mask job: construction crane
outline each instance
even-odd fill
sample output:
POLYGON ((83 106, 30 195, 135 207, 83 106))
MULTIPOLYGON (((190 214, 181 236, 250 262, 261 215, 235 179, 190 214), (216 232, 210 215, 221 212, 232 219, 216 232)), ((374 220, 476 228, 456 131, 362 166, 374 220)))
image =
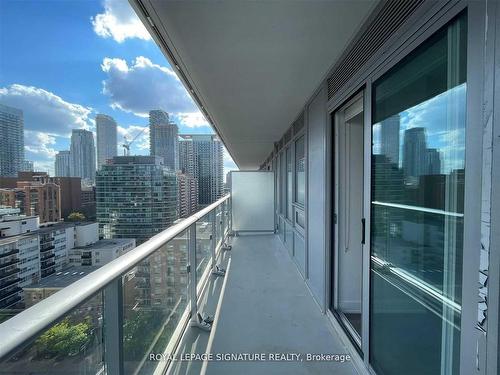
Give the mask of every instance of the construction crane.
POLYGON ((130 147, 133 142, 144 132, 147 127, 147 126, 141 129, 130 142, 127 142, 127 138, 126 135, 122 138, 124 138, 124 142, 122 145, 123 149, 124 148, 123 152, 124 156, 129 156, 130 152, 130 147))

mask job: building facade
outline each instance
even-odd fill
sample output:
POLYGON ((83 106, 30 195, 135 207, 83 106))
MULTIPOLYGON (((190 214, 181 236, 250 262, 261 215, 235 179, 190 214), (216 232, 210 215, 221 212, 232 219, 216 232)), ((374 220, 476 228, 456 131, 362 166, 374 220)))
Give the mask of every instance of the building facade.
POLYGON ((83 204, 81 197, 81 177, 55 177, 50 179, 60 187, 61 205, 61 217, 65 219, 73 212, 78 212, 82 210, 83 204))
POLYGON ((95 186, 90 187, 86 186, 81 189, 81 205, 80 212, 85 215, 86 219, 95 220, 96 214, 96 190, 95 186))
POLYGON ((180 135, 180 153, 179 151, 181 169, 184 173, 193 175, 197 181, 198 187, 198 203, 200 207, 206 206, 221 197, 223 193, 224 183, 223 145, 219 138, 215 135, 202 135, 196 134, 190 135, 180 135))
POLYGON ((70 151, 66 150, 67 151, 60 151, 56 154, 55 159, 55 176, 58 177, 70 177, 71 175, 71 155, 70 151))
POLYGON ((22 167, 24 159, 24 120, 22 110, 4 105, 0 103, 0 176, 16 177, 18 171, 22 170, 22 167))
POLYGON ((73 129, 71 137, 71 146, 70 150, 71 160, 70 169, 72 177, 80 177, 85 180, 90 181, 95 181, 96 163, 96 153, 93 132, 82 129, 73 129))
POLYGON ((11 207, 20 208, 21 212, 28 216, 38 216, 41 223, 48 222, 56 222, 61 220, 61 193, 60 186, 56 184, 53 180, 45 175, 41 175, 33 177, 33 180, 22 180, 16 182, 16 188, 0 188, 0 204, 11 207))
POLYGON ((161 162, 161 158, 152 156, 120 156, 113 158, 110 163, 102 166, 101 170, 97 172, 96 189, 97 217, 104 238, 135 238, 138 245, 169 226, 177 219, 177 182, 175 173, 168 172, 161 162))
MULTIPOLYGON (((115 257, 135 247, 135 240, 131 239, 116 241, 112 243, 105 242, 101 243, 98 236, 98 224, 94 222, 72 223, 50 223, 40 224, 37 216, 31 216, 20 215, 18 210, 3 207, 0 211, 0 308, 4 314, 16 313, 16 308, 20 308, 27 302, 26 307, 30 306, 29 301, 24 300, 23 289, 53 276, 67 273, 67 268, 73 264, 82 264, 81 260, 86 259, 75 247, 95 254, 95 259, 91 265, 101 265, 115 257), (75 253, 78 253, 80 261, 74 262, 75 253), (107 250, 101 256, 99 250, 107 250), (95 252, 94 245, 98 248, 95 252)), ((82 265, 90 265, 85 260, 82 265)))
POLYGON ((27 160, 23 160, 20 171, 29 172, 33 172, 34 170, 34 165, 33 161, 27 160))
POLYGON ((193 176, 188 174, 177 172, 178 190, 178 214, 179 218, 185 218, 190 216, 195 213, 198 209, 198 188, 197 179, 193 176))
POLYGON ((99 240, 91 244, 84 246, 77 246, 69 251, 69 264, 75 266, 101 266, 115 259, 136 247, 135 240, 136 239, 129 238, 125 239, 105 239, 99 240))
POLYGON ((0 275, 1 279, 0 288, 0 309, 5 309, 19 304, 22 300, 22 287, 38 281, 41 275, 40 268, 40 257, 38 235, 27 233, 6 238, 0 239, 0 275))
POLYGON ((0 309, 11 308, 19 305, 22 301, 22 287, 40 279, 40 259, 38 235, 36 233, 39 227, 39 219, 35 216, 30 216, 20 215, 20 209, 15 209, 1 206, 0 211, 0 309))
POLYGON ((97 151, 97 167, 98 169, 110 159, 117 155, 117 124, 115 120, 110 116, 103 114, 98 114, 95 119, 96 125, 97 151))
POLYGON ((153 110, 149 112, 150 140, 150 152, 152 156, 157 156, 163 158, 163 164, 170 170, 174 172, 179 169, 178 140, 178 129, 177 125, 171 122, 168 113, 161 110, 153 110))

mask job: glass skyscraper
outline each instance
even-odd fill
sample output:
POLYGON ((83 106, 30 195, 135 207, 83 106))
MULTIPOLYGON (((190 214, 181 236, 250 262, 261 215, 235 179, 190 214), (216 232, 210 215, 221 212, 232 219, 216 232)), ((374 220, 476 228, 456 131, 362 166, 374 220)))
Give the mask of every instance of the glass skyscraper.
POLYGON ((150 140, 150 149, 151 155, 163 158, 163 163, 169 170, 174 171, 179 170, 178 139, 178 126, 170 121, 168 113, 161 110, 153 110, 149 112, 150 140))
POLYGON ((17 172, 21 170, 24 157, 24 127, 23 112, 20 110, 15 108, 0 104, 0 176, 17 177, 17 172))
POLYGON ((110 116, 102 114, 98 114, 95 119, 96 125, 97 151, 97 165, 99 169, 102 165, 106 163, 106 161, 117 155, 117 124, 114 119, 110 116))
POLYGON ((67 151, 60 151, 56 154, 55 159, 55 176, 58 177, 67 177, 71 176, 70 172, 71 168, 70 166, 71 164, 71 156, 70 151, 66 150, 67 151))
POLYGON ((206 135, 198 134, 186 135, 184 134, 180 136, 180 164, 182 172, 187 174, 191 174, 197 179, 198 185, 198 202, 200 206, 205 206, 212 203, 222 196, 223 190, 223 145, 219 138, 215 135, 206 135))
POLYGON ((102 233, 105 238, 135 238, 138 244, 142 243, 171 225, 177 218, 177 181, 175 173, 167 171, 161 162, 161 158, 152 156, 119 156, 113 158, 110 164, 106 164, 97 172, 96 182, 97 219, 100 224, 102 233))
POLYGON ((70 165, 72 177, 80 177, 92 181, 95 179, 96 163, 95 146, 93 132, 82 129, 75 129, 72 131, 71 142, 71 165, 70 165))

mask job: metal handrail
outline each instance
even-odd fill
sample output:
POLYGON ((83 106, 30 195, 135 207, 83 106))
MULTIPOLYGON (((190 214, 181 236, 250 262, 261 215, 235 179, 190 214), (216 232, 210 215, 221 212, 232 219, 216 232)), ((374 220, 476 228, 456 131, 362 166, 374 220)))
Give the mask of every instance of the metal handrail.
POLYGON ((231 197, 228 194, 195 214, 171 226, 135 248, 91 273, 1 324, 0 325, 0 360, 7 356, 63 317, 69 312, 102 290, 114 280, 122 276, 161 247, 180 234, 231 197))

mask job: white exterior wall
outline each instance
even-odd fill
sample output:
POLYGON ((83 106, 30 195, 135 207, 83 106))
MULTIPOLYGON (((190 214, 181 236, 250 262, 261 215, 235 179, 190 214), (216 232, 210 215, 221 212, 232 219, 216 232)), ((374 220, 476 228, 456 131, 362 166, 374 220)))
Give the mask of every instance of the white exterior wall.
POLYGON ((0 231, 3 237, 15 236, 17 235, 37 231, 39 224, 39 217, 25 217, 19 216, 15 218, 9 218, 9 221, 4 221, 0 222, 0 231))
POLYGON ((90 260, 92 266, 101 266, 115 259, 136 247, 135 239, 120 239, 118 242, 114 240, 100 240, 97 244, 84 247, 77 247, 69 251, 70 264, 77 266, 84 266, 90 264, 83 264, 82 254, 91 254, 90 260))
POLYGON ((34 235, 21 238, 16 240, 14 245, 20 250, 18 256, 20 260, 18 265, 20 269, 19 276, 22 280, 18 283, 20 287, 26 286, 38 281, 41 273, 40 266, 40 260, 39 239, 38 235, 34 235))
POLYGON ((53 242, 55 247, 54 250, 56 267, 56 271, 60 271, 62 269, 67 265, 69 260, 68 256, 68 252, 69 248, 65 229, 60 229, 53 232, 54 242, 53 242))
POLYGON ((74 247, 82 247, 87 246, 96 242, 99 240, 98 229, 98 224, 96 221, 95 223, 83 224, 75 226, 75 240, 74 247))
POLYGON ((65 227, 66 243, 67 249, 69 250, 75 247, 75 227, 67 227, 66 229, 65 227))

